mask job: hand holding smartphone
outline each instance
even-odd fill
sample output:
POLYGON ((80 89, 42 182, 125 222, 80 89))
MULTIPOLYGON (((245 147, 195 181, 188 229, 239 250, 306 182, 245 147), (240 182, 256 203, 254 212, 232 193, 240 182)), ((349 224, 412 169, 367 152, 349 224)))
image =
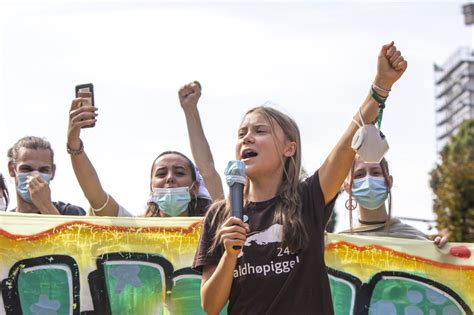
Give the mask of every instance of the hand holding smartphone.
MULTIPOLYGON (((75 85, 75 92, 76 98, 81 97, 87 99, 80 105, 83 106, 95 106, 94 99, 94 90, 93 85, 92 83, 89 83, 85 84, 75 85)), ((87 126, 82 127, 87 128, 94 127, 95 123, 92 124, 87 126)))

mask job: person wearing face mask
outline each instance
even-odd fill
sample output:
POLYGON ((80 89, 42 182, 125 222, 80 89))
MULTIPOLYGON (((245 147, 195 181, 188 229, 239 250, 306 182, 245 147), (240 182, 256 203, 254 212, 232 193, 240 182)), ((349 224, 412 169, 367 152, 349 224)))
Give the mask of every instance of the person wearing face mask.
MULTIPOLYGON (((159 216, 164 217, 187 216, 201 216, 205 214, 211 203, 211 197, 205 186, 201 176, 190 159, 183 154, 175 151, 164 151, 153 161, 150 176, 150 196, 144 216, 159 216)), ((75 174, 85 196, 90 204, 90 214, 104 216, 133 216, 109 194, 103 189, 96 171, 84 150, 84 145, 80 137, 81 127, 92 125, 97 121, 96 116, 97 108, 90 106, 80 106, 89 93, 81 93, 78 98, 73 100, 70 110, 67 144, 67 148, 75 174)))
MULTIPOLYGON (((352 167, 350 173, 346 179, 343 186, 349 197, 345 204, 350 214, 350 229, 339 232, 342 233, 350 233, 362 235, 396 237, 423 240, 429 240, 427 235, 415 228, 407 224, 402 223, 399 219, 392 217, 392 205, 391 190, 394 178, 390 175, 387 161, 383 158, 380 163, 368 163, 363 161, 360 157, 356 156, 352 167), (358 216, 357 221, 353 224, 353 217, 352 213, 358 206, 358 216), (387 211, 386 202, 389 206, 387 211)), ((434 243, 441 248, 447 243, 447 236, 438 236, 434 238, 434 243)))
MULTIPOLYGON (((204 311, 209 314, 218 314, 227 305, 227 314, 334 314, 332 299, 327 270, 324 260, 324 230, 331 215, 335 200, 350 168, 355 155, 350 143, 363 121, 372 122, 378 117, 380 106, 380 98, 386 99, 393 85, 405 72, 408 64, 393 42, 381 47, 377 60, 377 72, 369 93, 359 109, 357 114, 320 168, 306 178, 302 178, 301 162, 302 158, 301 139, 298 126, 292 118, 272 107, 261 106, 250 109, 243 117, 238 129, 235 150, 235 159, 241 161, 245 166, 246 179, 243 191, 243 218, 232 216, 231 198, 216 201, 206 216, 193 265, 194 270, 202 272, 201 301, 204 311)), ((200 128, 198 111, 193 107, 184 109, 190 134, 205 136, 195 128, 200 128)), ((204 162, 195 157, 198 165, 204 162)), ((208 146, 199 146, 205 150, 208 146)), ((201 157, 209 156, 209 152, 201 157)))
POLYGON ((5 182, 4 178, 2 174, 0 174, 0 211, 6 211, 7 207, 8 209, 9 199, 9 193, 7 188, 5 182))
POLYGON ((7 154, 9 175, 15 179, 17 207, 11 211, 22 213, 50 214, 55 215, 59 214, 64 215, 86 215, 85 211, 80 207, 62 202, 51 202, 51 195, 50 182, 54 177, 56 168, 54 162, 54 154, 49 142, 44 139, 33 136, 27 136, 19 140, 9 149, 7 154))
POLYGON ((176 151, 165 151, 158 156, 152 164, 151 175, 151 192, 145 216, 204 216, 211 203, 211 198, 206 188, 202 177, 190 159, 183 154, 176 151))

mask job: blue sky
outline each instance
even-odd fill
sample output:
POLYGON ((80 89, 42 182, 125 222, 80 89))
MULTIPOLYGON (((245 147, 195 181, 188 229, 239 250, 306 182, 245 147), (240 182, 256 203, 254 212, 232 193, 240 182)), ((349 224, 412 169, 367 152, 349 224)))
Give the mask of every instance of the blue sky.
MULTIPOLYGON (((393 200, 395 215, 432 219, 432 194, 428 185, 429 173, 436 161, 434 109, 433 62, 442 64, 459 46, 471 46, 471 30, 464 25, 460 1, 438 2, 389 2, 385 1, 347 2, 306 1, 302 2, 179 2, 73 1, 69 2, 49 1, 39 4, 29 1, 0 3, 0 153, 0 172, 7 174, 6 150, 19 138, 26 135, 44 136, 51 141, 56 154, 57 174, 52 183, 53 198, 88 207, 75 178, 65 148, 68 113, 76 84, 93 82, 99 114, 97 126, 82 133, 85 148, 100 176, 104 188, 129 210, 138 214, 143 213, 149 190, 149 172, 154 157, 164 150, 179 150, 191 157, 183 115, 176 94, 180 86, 193 80, 199 80, 203 86, 203 95, 199 105, 205 129, 218 168, 222 172, 228 160, 233 159, 237 130, 242 115, 249 108, 269 101, 295 118, 301 130, 304 167, 313 173, 322 163, 348 124, 367 93, 375 73, 376 57, 382 44, 394 40, 408 61, 409 67, 403 78, 395 85, 387 103, 382 127, 391 148, 387 155, 394 177, 393 200)), ((341 229, 349 223, 342 202, 347 198, 343 193, 337 205, 341 229)), ((15 188, 10 180, 9 187, 12 193, 15 188)), ((426 225, 414 225, 426 230, 426 225)))

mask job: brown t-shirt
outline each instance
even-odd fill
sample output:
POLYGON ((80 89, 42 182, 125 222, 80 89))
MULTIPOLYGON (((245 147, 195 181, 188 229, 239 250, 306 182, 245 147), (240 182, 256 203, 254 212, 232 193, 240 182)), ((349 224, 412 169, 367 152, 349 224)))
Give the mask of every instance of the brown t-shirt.
MULTIPOLYGON (((278 197, 262 202, 251 202, 244 210, 244 221, 250 225, 250 230, 242 252, 239 256, 234 271, 234 277, 229 298, 228 314, 316 314, 329 315, 333 314, 333 309, 328 277, 324 260, 324 230, 333 208, 336 197, 325 207, 317 172, 300 184, 303 217, 310 240, 308 247, 297 253, 292 253, 286 248, 281 248, 282 232, 282 225, 273 223, 273 216, 278 197)), ((205 219, 200 240, 193 264, 194 268, 201 271, 203 266, 210 265, 217 265, 225 249, 222 245, 209 255, 208 250, 215 234, 215 229, 210 223, 216 211, 211 211, 205 219)))

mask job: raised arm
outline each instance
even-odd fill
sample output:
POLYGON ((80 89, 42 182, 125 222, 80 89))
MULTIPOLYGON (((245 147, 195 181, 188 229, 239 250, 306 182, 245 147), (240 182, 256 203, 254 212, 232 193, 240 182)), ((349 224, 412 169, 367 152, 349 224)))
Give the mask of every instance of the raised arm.
POLYGON ((107 216, 117 216, 118 212, 118 205, 115 200, 104 191, 101 185, 98 175, 91 162, 85 153, 84 146, 80 137, 81 128, 88 126, 96 122, 96 115, 97 108, 90 106, 81 106, 81 103, 87 100, 80 97, 87 97, 89 93, 81 93, 79 98, 73 99, 69 115, 69 124, 67 137, 67 147, 70 154, 72 166, 74 170, 77 179, 85 196, 93 209, 97 209, 97 211, 92 210, 94 215, 107 216))
MULTIPOLYGON (((321 167, 319 171, 320 181, 326 204, 332 200, 336 195, 349 171, 356 153, 351 147, 352 138, 359 127, 355 123, 351 122, 346 130, 321 167)), ((400 78, 407 68, 407 63, 392 42, 382 47, 378 56, 377 71, 374 81, 374 88, 379 96, 386 97, 391 89, 393 84, 400 78)), ((379 103, 369 94, 361 105, 360 110, 365 122, 373 122, 377 118, 379 107, 379 103)), ((354 115, 354 119, 360 122, 359 111, 354 115)))
POLYGON ((224 195, 221 178, 215 168, 214 162, 210 147, 204 133, 197 105, 199 99, 201 95, 201 86, 197 80, 180 88, 178 93, 181 106, 185 114, 190 144, 194 161, 196 164, 198 169, 202 176, 213 201, 224 198, 224 195))

